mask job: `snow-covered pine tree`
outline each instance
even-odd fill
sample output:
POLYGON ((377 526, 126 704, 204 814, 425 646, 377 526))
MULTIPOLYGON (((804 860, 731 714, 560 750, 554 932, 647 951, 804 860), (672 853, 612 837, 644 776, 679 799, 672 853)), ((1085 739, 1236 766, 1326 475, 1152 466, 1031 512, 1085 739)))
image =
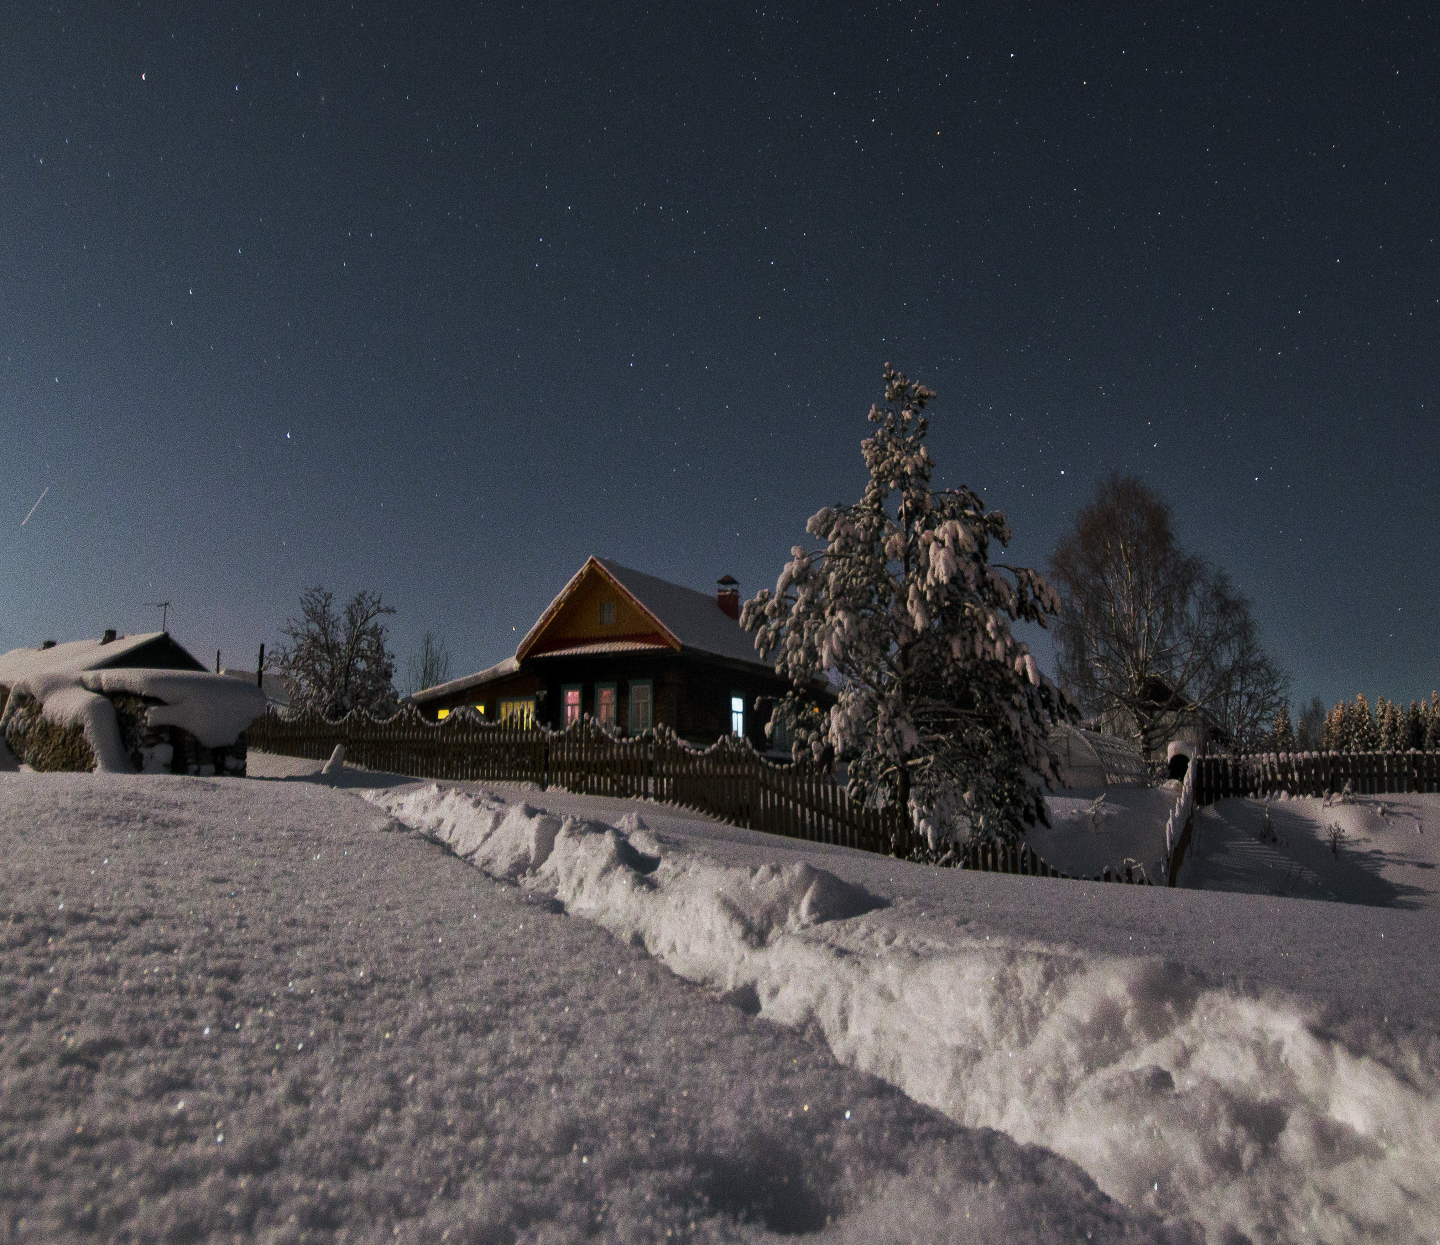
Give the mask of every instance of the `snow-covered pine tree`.
POLYGON ((1290 716, 1288 701, 1281 706, 1274 719, 1266 746, 1269 751, 1285 754, 1295 751, 1295 735, 1290 716))
POLYGON ((875 431, 861 446, 871 478, 859 503, 824 508, 810 518, 806 531, 825 545, 813 552, 796 545, 772 592, 764 590, 743 608, 742 625, 757 633, 755 645, 797 689, 778 704, 769 729, 784 722, 795 732, 794 754, 846 764, 850 797, 901 810, 933 849, 968 836, 1010 838, 1045 817, 1044 793, 1057 771, 1046 738, 1057 721, 1078 719, 1078 710, 1038 669, 1026 646, 1011 635, 1012 621, 1044 622, 1058 607, 1056 595, 1037 571, 990 561, 991 544, 1007 545, 1012 534, 1004 518, 967 487, 934 491, 924 408, 935 394, 885 365, 885 404, 870 408, 875 431), (804 689, 829 675, 837 684, 837 702, 823 711, 804 689))
POLYGON ((1379 746, 1379 729, 1373 717, 1367 700, 1362 693, 1358 693, 1347 715, 1347 725, 1350 737, 1349 750, 1356 752, 1368 752, 1377 750, 1379 746))
POLYGON ((1390 753, 1403 751, 1405 738, 1404 719, 1397 703, 1382 699, 1383 708, 1377 713, 1377 726, 1379 737, 1379 750, 1390 753))
POLYGON ((1346 751, 1349 747, 1349 735, 1347 727, 1347 710, 1343 701, 1333 707, 1324 724, 1322 739, 1322 748, 1326 751, 1346 751))
POLYGON ((394 609, 383 605, 380 595, 361 590, 345 607, 343 616, 336 613, 332 594, 317 586, 302 593, 300 622, 290 619, 282 630, 291 642, 279 655, 278 667, 297 689, 290 699, 293 708, 312 709, 335 721, 356 708, 378 718, 392 716, 399 705, 393 684, 394 658, 386 644, 386 628, 378 620, 381 615, 395 613, 394 609))
POLYGON ((1424 749, 1428 751, 1440 750, 1440 692, 1432 691, 1432 696, 1429 703, 1425 731, 1424 749))

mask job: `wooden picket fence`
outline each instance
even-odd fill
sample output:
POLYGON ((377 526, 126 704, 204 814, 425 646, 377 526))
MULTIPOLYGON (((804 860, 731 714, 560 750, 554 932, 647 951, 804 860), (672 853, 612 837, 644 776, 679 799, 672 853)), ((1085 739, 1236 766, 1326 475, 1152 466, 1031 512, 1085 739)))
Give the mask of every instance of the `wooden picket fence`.
POLYGON ((271 711, 248 728, 248 746, 273 753, 324 760, 342 743, 347 761, 374 770, 434 780, 533 782, 543 789, 552 786, 583 794, 651 799, 684 807, 743 828, 886 854, 907 851, 904 826, 894 810, 870 808, 851 800, 829 773, 810 766, 776 764, 758 755, 747 741, 726 737, 705 750, 694 749, 663 728, 636 739, 616 738, 587 719, 562 732, 485 722, 467 712, 452 714, 437 725, 410 708, 383 722, 353 713, 337 723, 310 712, 292 715, 271 711))
MULTIPOLYGON (((703 750, 689 746, 663 727, 639 738, 616 738, 587 719, 563 732, 487 722, 464 710, 436 724, 408 707, 388 721, 353 713, 336 723, 311 712, 294 714, 271 711, 248 728, 248 746, 276 754, 324 760, 342 743, 347 761, 373 770, 433 780, 533 782, 542 789, 553 786, 581 794, 651 799, 683 807, 737 826, 807 841, 844 846, 881 854, 909 854, 905 825, 895 810, 871 808, 852 800, 829 772, 801 764, 777 764, 758 755, 748 742, 728 737, 703 750)), ((1058 878, 1073 876, 1052 868, 1025 844, 970 844, 961 854, 959 867, 981 871, 1058 878)), ((1107 868, 1095 881, 1140 882, 1144 876, 1107 868)))
POLYGON ((1123 867, 1107 868, 1092 877, 1082 877, 1057 870, 1047 863, 1026 844, 1016 843, 971 843, 963 851, 960 867, 972 870, 1054 878, 1071 878, 1104 882, 1150 885, 1150 880, 1143 870, 1128 862, 1123 867))
POLYGON ((1245 797, 1257 798, 1285 792, 1292 796, 1324 796, 1342 792, 1348 783, 1352 794, 1367 795, 1440 792, 1440 752, 1411 751, 1354 753, 1334 752, 1247 755, 1238 758, 1217 756, 1196 759, 1195 803, 1208 805, 1222 798, 1245 797))

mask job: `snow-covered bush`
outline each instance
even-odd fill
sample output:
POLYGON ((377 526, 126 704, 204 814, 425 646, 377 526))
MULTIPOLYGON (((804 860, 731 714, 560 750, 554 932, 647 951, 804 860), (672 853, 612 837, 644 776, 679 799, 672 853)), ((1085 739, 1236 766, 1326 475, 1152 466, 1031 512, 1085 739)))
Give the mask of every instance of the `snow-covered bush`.
POLYGON ((932 491, 933 462, 924 443, 928 422, 922 411, 935 394, 886 365, 885 404, 873 406, 868 417, 877 429, 861 446, 871 479, 860 502, 821 509, 807 523, 807 532, 825 544, 814 552, 796 545, 773 593, 766 589, 744 606, 741 625, 756 632, 756 646, 796 688, 776 706, 767 732, 782 725, 794 732, 794 756, 845 764, 850 797, 904 810, 931 850, 968 836, 1011 838, 1046 817, 1044 795, 1059 770, 1046 739, 1056 722, 1079 716, 1072 704, 1040 673, 1031 655, 1009 628, 1016 619, 1043 624, 1058 606, 1054 593, 1036 571, 990 561, 991 543, 1007 545, 1012 535, 1004 517, 968 488, 932 491), (811 690, 828 677, 835 686, 834 704, 811 690))
POLYGON ((67 771, 89 771, 95 767, 95 755, 85 737, 83 726, 77 723, 57 723, 43 716, 41 703, 28 693, 17 692, 12 699, 7 694, 4 712, 4 740, 15 758, 38 772, 67 771))

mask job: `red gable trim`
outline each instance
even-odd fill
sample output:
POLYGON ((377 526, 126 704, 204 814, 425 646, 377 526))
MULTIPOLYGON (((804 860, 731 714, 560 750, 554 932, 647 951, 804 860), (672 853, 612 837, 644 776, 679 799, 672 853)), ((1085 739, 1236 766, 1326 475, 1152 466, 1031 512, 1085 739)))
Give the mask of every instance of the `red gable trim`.
POLYGON ((562 609, 585 576, 592 568, 629 601, 654 625, 657 640, 677 650, 682 648, 680 640, 632 593, 611 574, 595 556, 591 555, 585 564, 571 579, 540 617, 521 642, 515 655, 518 662, 535 652, 545 652, 547 647, 566 647, 575 643, 574 637, 545 646, 540 639, 544 631, 562 609))
POLYGON ((579 638, 573 637, 549 639, 540 638, 528 649, 526 656, 533 657, 567 649, 592 647, 601 644, 632 645, 638 648, 648 647, 667 648, 671 646, 665 635, 654 631, 615 635, 603 641, 585 637, 579 638))

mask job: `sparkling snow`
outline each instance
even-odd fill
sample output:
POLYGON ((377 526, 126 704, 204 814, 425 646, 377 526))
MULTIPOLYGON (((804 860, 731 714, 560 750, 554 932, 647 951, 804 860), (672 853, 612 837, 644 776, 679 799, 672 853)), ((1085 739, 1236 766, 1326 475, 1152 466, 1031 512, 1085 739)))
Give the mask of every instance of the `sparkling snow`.
MULTIPOLYGON (((495 1239, 768 1239, 804 1231, 827 1241, 1084 1239, 1422 1241, 1440 1236, 1440 999, 1434 913, 1404 894, 1387 907, 940 871, 720 826, 664 806, 502 785, 427 786, 347 768, 321 781, 317 764, 251 754, 251 769, 277 781, 12 774, 0 775, 0 825, 7 860, 0 1222, 19 1239, 129 1230, 147 1238, 277 1233, 276 1238, 495 1239)), ((1246 812, 1223 805, 1201 842, 1247 833, 1246 812)), ((1353 830, 1388 858, 1397 853, 1385 827, 1353 830)), ((1385 797, 1416 801, 1422 820, 1440 811, 1439 797, 1385 797)))

